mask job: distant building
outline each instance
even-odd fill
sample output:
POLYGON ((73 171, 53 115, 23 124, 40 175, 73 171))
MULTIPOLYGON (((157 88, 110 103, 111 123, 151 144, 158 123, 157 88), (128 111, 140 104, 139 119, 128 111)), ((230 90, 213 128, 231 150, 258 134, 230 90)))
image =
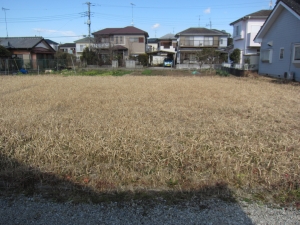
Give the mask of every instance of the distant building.
POLYGON ((58 51, 58 48, 59 44, 49 39, 45 39, 46 42, 56 51, 58 51))
POLYGON ((76 55, 76 43, 67 43, 59 45, 59 51, 64 52, 71 54, 72 54, 76 55))

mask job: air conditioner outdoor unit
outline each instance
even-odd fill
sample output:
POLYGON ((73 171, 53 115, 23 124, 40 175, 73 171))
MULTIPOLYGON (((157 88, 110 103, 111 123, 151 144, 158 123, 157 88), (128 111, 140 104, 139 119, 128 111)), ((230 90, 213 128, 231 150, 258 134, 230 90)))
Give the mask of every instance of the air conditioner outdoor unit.
POLYGON ((284 78, 288 80, 294 80, 295 73, 293 72, 285 72, 284 74, 284 78))

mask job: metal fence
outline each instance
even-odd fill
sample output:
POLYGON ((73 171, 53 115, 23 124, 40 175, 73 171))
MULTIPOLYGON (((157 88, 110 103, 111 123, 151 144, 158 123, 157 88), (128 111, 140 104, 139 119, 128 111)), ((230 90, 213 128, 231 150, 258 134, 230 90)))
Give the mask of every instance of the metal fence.
POLYGON ((19 59, 1 59, 0 57, 0 74, 13 74, 18 72, 23 69, 29 72, 43 72, 46 70, 55 70, 70 69, 74 67, 83 66, 83 63, 76 61, 69 60, 63 59, 39 59, 33 60, 19 59))

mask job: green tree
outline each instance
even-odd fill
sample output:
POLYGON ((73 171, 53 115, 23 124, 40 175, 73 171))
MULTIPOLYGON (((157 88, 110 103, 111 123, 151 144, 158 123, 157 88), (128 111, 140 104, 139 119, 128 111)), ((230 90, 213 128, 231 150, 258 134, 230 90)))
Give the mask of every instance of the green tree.
POLYGON ((229 55, 231 56, 229 56, 231 61, 233 61, 233 62, 238 64, 240 61, 240 53, 241 53, 240 49, 234 49, 232 53, 229 55))
POLYGON ((218 61, 220 53, 215 50, 217 49, 211 48, 204 48, 199 51, 195 52, 195 57, 199 65, 200 68, 200 70, 203 65, 204 64, 208 64, 210 65, 210 69, 212 69, 212 65, 218 61))
POLYGON ((142 55, 138 55, 138 60, 143 66, 147 66, 148 64, 148 55, 146 54, 140 54, 142 55))
POLYGON ((81 58, 81 59, 86 61, 88 65, 98 64, 97 63, 97 56, 95 52, 91 50, 87 47, 83 50, 83 52, 81 58))
POLYGON ((0 57, 6 58, 11 56, 11 52, 6 49, 5 47, 0 45, 0 57))

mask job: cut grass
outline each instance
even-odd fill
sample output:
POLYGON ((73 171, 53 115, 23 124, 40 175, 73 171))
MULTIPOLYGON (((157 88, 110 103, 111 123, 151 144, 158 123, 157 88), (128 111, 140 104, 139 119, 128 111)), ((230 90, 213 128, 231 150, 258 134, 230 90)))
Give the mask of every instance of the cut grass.
MULTIPOLYGON (((250 194, 254 200, 273 201, 283 203, 300 201, 299 190, 300 156, 299 122, 300 88, 296 85, 272 83, 267 79, 258 79, 227 77, 194 77, 133 76, 117 77, 72 76, 68 77, 47 75, 48 76, 0 76, 0 187, 6 190, 11 187, 29 190, 29 194, 43 190, 48 186, 58 186, 65 182, 69 185, 78 185, 94 193, 147 193, 153 190, 163 193, 210 191, 221 184, 241 196, 250 194)), ((50 196, 56 195, 54 191, 50 196)))

